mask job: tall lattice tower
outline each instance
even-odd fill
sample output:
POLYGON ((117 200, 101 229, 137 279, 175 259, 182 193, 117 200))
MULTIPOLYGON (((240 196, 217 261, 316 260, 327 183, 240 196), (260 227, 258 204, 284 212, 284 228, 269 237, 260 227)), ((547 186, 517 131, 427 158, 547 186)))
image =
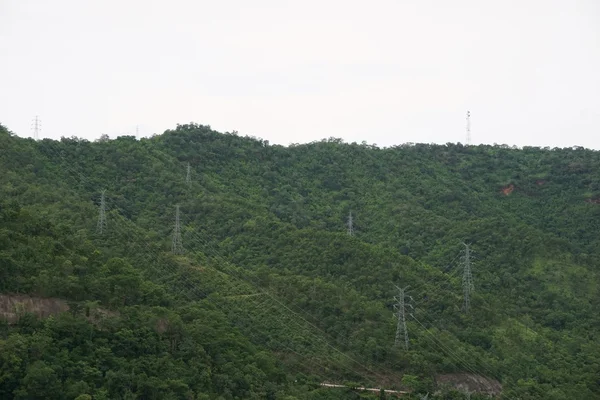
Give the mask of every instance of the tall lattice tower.
POLYGON ((191 186, 191 166, 189 162, 187 163, 186 174, 186 184, 189 186, 191 186))
POLYGON ((38 118, 40 117, 36 115, 34 119, 32 121, 32 128, 34 140, 39 140, 39 134, 41 130, 41 120, 38 118))
POLYGON ((469 145, 471 144, 471 123, 470 118, 471 116, 470 111, 467 111, 466 116, 466 144, 469 145))
POLYGON ((106 211, 106 207, 105 194, 106 190, 101 191, 101 197, 99 209, 99 215, 97 223, 97 232, 101 235, 105 232, 107 228, 106 211))
POLYGON ((395 345, 397 346, 401 341, 403 337, 404 341, 404 346, 407 351, 409 347, 409 338, 406 323, 406 310, 407 306, 411 308, 413 307, 410 304, 406 305, 406 291, 409 287, 401 288, 397 286, 398 294, 394 298, 395 303, 394 305, 395 315, 397 319, 397 327, 395 337, 395 345))
POLYGON ((173 254, 183 254, 184 250, 183 247, 181 234, 180 217, 180 208, 178 204, 176 207, 175 224, 172 237, 172 250, 173 254))
POLYGON ((465 247, 464 252, 462 258, 463 272, 462 283, 464 299, 464 309, 465 313, 468 313, 470 309, 470 298, 471 294, 474 290, 474 287, 472 273, 471 250, 469 245, 465 243, 464 245, 465 247))
POLYGON ((353 217, 353 216, 351 211, 350 211, 347 222, 347 234, 351 236, 355 235, 354 234, 353 217))

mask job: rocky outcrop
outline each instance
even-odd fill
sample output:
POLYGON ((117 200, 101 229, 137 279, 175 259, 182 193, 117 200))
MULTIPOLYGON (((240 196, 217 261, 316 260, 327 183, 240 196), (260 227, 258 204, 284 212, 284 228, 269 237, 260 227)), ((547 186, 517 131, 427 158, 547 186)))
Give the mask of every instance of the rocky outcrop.
POLYGON ((0 319, 4 319, 10 324, 14 324, 19 320, 20 316, 26 313, 31 313, 35 315, 39 318, 45 318, 51 315, 55 315, 69 310, 69 306, 65 300, 54 298, 42 298, 16 294, 14 295, 0 294, 0 319))
POLYGON ((478 375, 466 373, 455 373, 451 374, 445 374, 436 376, 436 382, 439 388, 454 388, 461 391, 466 392, 486 394, 486 395, 495 396, 499 395, 502 391, 502 387, 501 383, 494 379, 478 375))

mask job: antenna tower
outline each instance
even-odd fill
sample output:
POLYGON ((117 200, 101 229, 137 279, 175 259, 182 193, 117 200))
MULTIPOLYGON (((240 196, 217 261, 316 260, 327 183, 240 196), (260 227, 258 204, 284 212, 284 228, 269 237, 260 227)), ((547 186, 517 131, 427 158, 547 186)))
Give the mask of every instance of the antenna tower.
POLYGON ((107 228, 106 213, 106 209, 105 194, 106 190, 101 191, 101 197, 99 211, 99 215, 97 225, 97 232, 102 235, 107 228))
POLYGON ((32 127, 34 138, 35 141, 39 140, 39 133, 41 129, 41 121, 37 115, 36 115, 34 119, 32 121, 32 127))
POLYGON ((353 222, 353 218, 351 210, 348 217, 347 227, 347 231, 348 235, 352 236, 354 235, 353 222))
POLYGON ((472 265, 471 262, 471 258, 470 245, 463 243, 465 247, 462 259, 463 269, 462 285, 463 289, 464 299, 464 309, 465 313, 469 313, 470 307, 470 294, 474 291, 474 287, 472 273, 471 269, 472 265))
POLYGON ((397 286, 396 287, 398 291, 398 295, 394 297, 395 302, 394 307, 395 311, 396 311, 395 315, 397 318, 397 326, 395 338, 395 345, 397 346, 401 340, 404 335, 404 346, 406 350, 408 350, 409 344, 409 340, 406 322, 405 310, 407 306, 413 308, 411 305, 407 305, 405 300, 406 298, 406 291, 409 287, 401 288, 397 286))
POLYGON ((189 161, 187 164, 186 180, 186 184, 191 185, 191 167, 189 161))
POLYGON ((178 204, 176 207, 175 224, 172 237, 172 254, 183 254, 184 249, 183 249, 181 233, 180 222, 180 208, 178 204))
POLYGON ((471 135, 470 116, 471 116, 470 111, 467 111, 466 118, 466 141, 467 145, 470 145, 471 143, 471 135))

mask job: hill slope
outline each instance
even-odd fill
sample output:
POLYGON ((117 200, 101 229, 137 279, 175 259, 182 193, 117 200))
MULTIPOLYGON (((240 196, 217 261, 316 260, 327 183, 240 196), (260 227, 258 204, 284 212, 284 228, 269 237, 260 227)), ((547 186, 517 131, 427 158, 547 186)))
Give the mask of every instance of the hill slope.
MULTIPOLYGON (((0 326, 0 394, 6 398, 72 398, 87 394, 100 398, 351 398, 360 394, 317 387, 319 382, 348 382, 426 392, 452 374, 478 375, 503 383, 502 399, 600 399, 600 296, 599 291, 600 153, 583 149, 512 149, 501 146, 409 145, 385 149, 331 140, 287 147, 269 145, 266 141, 215 132, 208 127, 191 124, 139 142, 131 137, 91 143, 77 138, 38 142, 14 137, 1 128, 0 230, 1 294, 61 299, 70 303, 69 312, 38 319, 23 312, 17 322, 0 326), (410 347, 394 346, 396 323, 393 316, 395 285, 408 286, 414 311, 406 313, 410 347), (463 311, 460 258, 464 241, 473 249, 474 290, 469 314, 463 311), (179 209, 184 255, 170 254, 176 205, 179 209), (102 235, 96 229, 102 189, 106 190, 107 226, 102 235), (352 211, 354 236, 346 234, 347 215, 352 211)), ((493 391, 492 384, 477 389, 493 391)))

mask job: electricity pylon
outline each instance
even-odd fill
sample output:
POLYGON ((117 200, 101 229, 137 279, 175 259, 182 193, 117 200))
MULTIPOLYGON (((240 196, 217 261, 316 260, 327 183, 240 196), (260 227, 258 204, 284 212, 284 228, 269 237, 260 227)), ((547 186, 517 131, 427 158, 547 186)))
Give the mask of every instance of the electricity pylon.
POLYGON ((187 168, 186 179, 186 183, 189 187, 191 184, 191 167, 189 162, 188 161, 187 168))
POLYGON ((353 218, 351 210, 348 217, 347 226, 347 231, 348 235, 352 236, 354 235, 353 222, 353 218))
POLYGON ((99 215, 97 225, 97 232, 102 235, 107 228, 106 214, 106 210, 105 195, 106 190, 101 191, 101 197, 99 209, 99 215))
POLYGON ((465 249, 462 257, 463 271, 462 283, 464 299, 464 309, 465 313, 469 313, 470 307, 470 294, 474 291, 474 287, 472 274, 471 267, 472 269, 470 246, 464 242, 465 249))
POLYGON ((470 111, 467 111, 466 120, 466 144, 469 145, 471 144, 471 127, 470 118, 471 116, 470 111))
POLYGON ((172 237, 172 254, 183 254, 184 251, 182 243, 181 231, 180 222, 180 208, 178 204, 176 207, 175 224, 172 237))
MULTIPOLYGON (((405 300, 406 298, 406 291, 409 287, 401 288, 395 285, 398 291, 398 295, 394 297, 395 302, 394 306, 394 310, 396 311, 395 315, 397 319, 397 325, 395 339, 395 345, 397 346, 404 335, 404 346, 406 350, 408 350, 409 344, 409 340, 407 328, 406 323, 406 307, 413 308, 410 304, 407 305, 405 300)), ((412 315, 412 311, 410 314, 412 315)))
POLYGON ((34 140, 36 140, 36 142, 39 138, 39 133, 41 129, 41 122, 38 116, 36 115, 34 119, 32 121, 32 128, 34 136, 34 140))

